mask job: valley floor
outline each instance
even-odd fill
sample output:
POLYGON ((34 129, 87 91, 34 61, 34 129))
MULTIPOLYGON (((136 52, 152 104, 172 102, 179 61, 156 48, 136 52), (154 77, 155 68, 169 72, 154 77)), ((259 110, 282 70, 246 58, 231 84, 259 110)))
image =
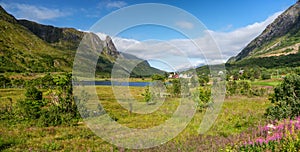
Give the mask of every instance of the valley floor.
MULTIPOLYGON (((165 144, 153 148, 142 150, 127 150, 130 151, 204 151, 219 150, 227 145, 244 140, 241 134, 252 132, 251 129, 266 122, 263 116, 264 111, 270 104, 267 97, 232 96, 226 98, 221 111, 215 123, 206 134, 200 136, 197 132, 200 123, 204 112, 197 111, 193 119, 183 132, 173 139, 165 144)), ((120 148, 113 146, 94 134, 83 122, 75 126, 43 127, 34 127, 30 126, 24 122, 17 122, 13 120, 0 120, 0 150, 5 151, 119 151, 123 151, 120 148)), ((156 112, 148 115, 134 114, 130 114, 115 101, 111 87, 105 86, 100 86, 96 88, 100 99, 108 114, 112 115, 123 125, 134 128, 149 128, 161 124, 170 117, 177 107, 178 103, 176 98, 168 98, 156 112)), ((15 89, 1 89, 1 100, 6 96, 13 97, 13 101, 17 100, 16 94, 21 94, 25 90, 15 89)), ((144 87, 130 87, 131 92, 137 100, 143 100, 140 94, 144 91, 144 87)))

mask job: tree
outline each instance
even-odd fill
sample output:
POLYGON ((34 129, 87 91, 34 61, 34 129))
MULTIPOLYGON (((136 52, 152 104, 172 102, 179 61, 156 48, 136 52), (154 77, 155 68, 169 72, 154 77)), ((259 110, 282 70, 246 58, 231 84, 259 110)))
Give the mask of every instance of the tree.
POLYGON ((163 75, 157 74, 153 74, 155 75, 151 75, 153 76, 151 77, 153 81, 156 80, 165 81, 165 76, 163 75))
POLYGON ((19 100, 17 103, 17 112, 18 116, 22 117, 26 119, 30 119, 35 120, 39 118, 41 114, 41 110, 44 104, 45 103, 41 101, 42 99, 42 92, 37 89, 37 88, 33 86, 26 88, 26 92, 25 95, 26 99, 24 100, 19 100))
POLYGON ((293 118, 299 116, 300 114, 300 76, 295 74, 291 74, 293 75, 287 75, 284 79, 282 83, 274 89, 274 93, 270 98, 272 105, 267 109, 265 114, 268 118, 275 119, 293 118))
POLYGON ((181 92, 181 85, 179 79, 176 79, 172 80, 171 84, 172 82, 172 93, 174 96, 178 96, 181 92))

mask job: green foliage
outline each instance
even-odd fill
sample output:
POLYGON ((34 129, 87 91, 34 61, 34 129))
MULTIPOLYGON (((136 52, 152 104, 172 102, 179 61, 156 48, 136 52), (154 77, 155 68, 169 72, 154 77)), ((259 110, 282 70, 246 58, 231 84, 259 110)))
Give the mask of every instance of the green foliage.
POLYGON ((47 74, 43 77, 42 76, 41 81, 42 87, 46 89, 54 87, 55 84, 54 79, 49 73, 47 74))
POLYGON ((11 83, 10 79, 2 75, 0 75, 0 88, 5 88, 10 86, 11 84, 11 83))
POLYGON ((240 81, 231 81, 227 82, 226 86, 227 94, 228 95, 251 95, 252 90, 251 87, 251 83, 248 81, 242 80, 240 81))
POLYGON ((193 94, 193 99, 197 102, 197 106, 198 106, 200 111, 204 110, 203 109, 208 107, 211 101, 211 91, 210 87, 200 87, 196 90, 198 91, 193 94))
POLYGON ((42 92, 40 91, 35 87, 30 87, 28 88, 27 89, 25 95, 25 96, 27 100, 42 100, 42 92))
POLYGON ((198 81, 200 86, 204 86, 209 82, 209 78, 208 75, 201 75, 198 77, 198 81))
POLYGON ((170 82, 172 83, 172 87, 171 92, 173 96, 179 96, 181 92, 181 84, 179 79, 174 79, 170 82))
POLYGON ((283 56, 274 56, 270 57, 254 58, 244 59, 240 61, 233 63, 226 63, 226 68, 235 69, 247 67, 259 66, 261 68, 269 68, 267 69, 273 68, 292 67, 296 67, 300 66, 300 61, 299 63, 300 57, 300 53, 296 53, 298 54, 291 54, 283 56))
POLYGON ((272 119, 276 119, 293 118, 300 115, 300 76, 295 74, 290 74, 292 75, 287 75, 284 79, 284 81, 274 89, 274 93, 270 98, 272 105, 267 109, 265 114, 268 118, 272 119))
POLYGON ((165 76, 163 75, 157 74, 155 74, 151 76, 153 82, 154 81, 156 80, 157 81, 165 81, 165 76))
POLYGON ((144 98, 144 102, 149 103, 150 103, 153 98, 153 95, 150 90, 149 86, 147 87, 146 87, 145 91, 142 95, 144 98))
POLYGON ((90 116, 91 114, 94 116, 98 115, 101 113, 88 111, 86 107, 85 102, 88 98, 87 96, 81 100, 77 100, 78 106, 78 110, 74 100, 74 97, 72 91, 71 74, 66 74, 60 75, 52 79, 47 75, 45 80, 51 80, 51 85, 53 81, 55 84, 55 88, 54 86, 48 89, 47 93, 46 91, 47 98, 42 98, 42 92, 35 87, 34 86, 28 87, 25 94, 26 98, 25 100, 20 100, 16 103, 15 110, 10 113, 15 115, 18 119, 27 121, 32 124, 40 126, 48 126, 67 125, 71 125, 75 124, 80 119, 80 115, 78 111, 79 110, 82 112, 84 117, 90 116))
POLYGON ((272 79, 271 78, 271 74, 267 72, 263 72, 261 76, 262 80, 272 79))

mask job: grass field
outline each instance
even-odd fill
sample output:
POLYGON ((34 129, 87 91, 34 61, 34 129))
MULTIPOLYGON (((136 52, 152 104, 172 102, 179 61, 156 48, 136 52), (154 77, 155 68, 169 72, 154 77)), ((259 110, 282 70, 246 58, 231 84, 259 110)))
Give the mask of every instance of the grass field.
POLYGON ((252 85, 257 86, 272 86, 273 87, 279 84, 282 80, 283 79, 272 79, 268 80, 256 80, 251 82, 252 85))
MULTIPOLYGON (((207 133, 203 135, 199 135, 197 131, 202 119, 204 112, 197 111, 194 117, 186 129, 175 138, 169 142, 163 145, 141 151, 192 151, 217 149, 228 144, 238 136, 242 132, 246 132, 251 128, 265 122, 263 115, 265 108, 270 104, 266 97, 259 97, 251 98, 243 96, 232 96, 225 99, 222 110, 214 124, 207 133)), ((0 151, 88 151, 119 151, 120 149, 104 141, 93 133, 84 123, 76 126, 70 126, 48 127, 42 128, 33 126, 29 126, 23 122, 16 122, 12 120, 0 120, 0 151)), ((174 98, 167 98, 160 108, 156 111, 150 114, 130 114, 127 110, 120 106, 113 95, 111 87, 105 86, 98 86, 97 91, 100 100, 108 114, 116 119, 118 123, 131 128, 149 128, 163 123, 172 116, 178 105, 178 99, 174 98)), ((9 97, 13 98, 13 102, 20 98, 23 98, 24 90, 16 89, 2 89, 0 93, 1 98, 1 102, 5 102, 2 99, 9 97)), ((144 87, 130 87, 131 94, 141 103, 143 98, 140 94, 144 92, 144 87)), ((136 150, 127 150, 131 152, 136 150)))

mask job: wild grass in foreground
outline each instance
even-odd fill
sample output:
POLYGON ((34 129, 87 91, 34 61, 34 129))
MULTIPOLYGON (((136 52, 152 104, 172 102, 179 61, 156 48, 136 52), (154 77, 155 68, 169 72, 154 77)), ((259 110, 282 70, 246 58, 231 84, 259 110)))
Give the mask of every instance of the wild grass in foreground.
MULTIPOLYGON (((249 132, 248 128, 256 126, 264 122, 263 115, 265 108, 269 106, 268 100, 264 97, 255 97, 251 98, 244 96, 233 96, 226 99, 221 112, 215 123, 207 133, 203 135, 198 135, 197 131, 204 113, 197 111, 195 116, 185 130, 175 138, 169 142, 163 145, 149 149, 141 150, 124 150, 129 151, 202 151, 217 150, 229 144, 233 141, 238 141, 240 132, 249 132)), ((3 151, 112 151, 110 150, 118 151, 122 149, 114 146, 104 141, 83 124, 72 126, 40 127, 29 125, 23 122, 3 120, 0 120, 0 149, 3 151)), ((161 124, 170 117, 178 105, 175 98, 168 98, 165 102, 157 111, 149 115, 131 114, 119 105, 114 98, 111 87, 99 86, 97 90, 99 98, 107 112, 112 116, 116 118, 117 122, 132 128, 149 128, 161 124)), ((130 91, 137 100, 142 100, 141 94, 145 89, 141 87, 130 87, 130 91)))

